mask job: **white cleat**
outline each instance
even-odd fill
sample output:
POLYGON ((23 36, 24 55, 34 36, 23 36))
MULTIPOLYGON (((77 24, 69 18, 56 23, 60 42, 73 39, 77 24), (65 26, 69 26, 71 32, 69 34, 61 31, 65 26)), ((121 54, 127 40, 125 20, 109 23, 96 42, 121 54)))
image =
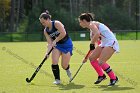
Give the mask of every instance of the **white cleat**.
POLYGON ((70 79, 71 80, 72 79, 72 75, 70 70, 68 70, 70 69, 66 70, 67 75, 70 79))
POLYGON ((56 80, 52 83, 58 85, 59 83, 60 85, 61 81, 57 79, 54 79, 56 80))

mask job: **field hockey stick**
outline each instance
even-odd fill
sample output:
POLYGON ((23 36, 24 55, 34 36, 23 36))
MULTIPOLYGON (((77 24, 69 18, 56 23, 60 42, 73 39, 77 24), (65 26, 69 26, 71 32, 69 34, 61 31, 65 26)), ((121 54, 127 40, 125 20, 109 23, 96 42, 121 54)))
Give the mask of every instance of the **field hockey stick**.
MULTIPOLYGON (((29 83, 32 81, 40 69, 48 57, 48 56, 46 56, 41 63, 37 68, 29 80, 29 78, 26 78, 26 81, 29 83)), ((51 49, 48 53, 47 55, 48 55, 52 52, 53 48, 51 48, 51 49)))
MULTIPOLYGON (((85 62, 82 62, 82 63, 75 74, 72 79, 71 78, 69 82, 71 82, 76 76, 85 62)), ((84 60, 87 59, 91 52, 90 50, 89 50, 84 59, 84 60)))

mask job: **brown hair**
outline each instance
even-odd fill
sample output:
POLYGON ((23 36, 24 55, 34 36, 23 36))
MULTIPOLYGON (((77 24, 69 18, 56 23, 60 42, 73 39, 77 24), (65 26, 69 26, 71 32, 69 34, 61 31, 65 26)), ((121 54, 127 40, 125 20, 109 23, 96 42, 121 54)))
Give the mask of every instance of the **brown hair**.
POLYGON ((94 17, 95 15, 91 13, 82 13, 79 17, 80 20, 84 20, 84 19, 88 22, 95 20, 94 19, 94 17))
POLYGON ((42 18, 46 20, 49 19, 51 19, 51 15, 50 15, 48 10, 47 10, 41 14, 39 18, 40 20, 42 18))

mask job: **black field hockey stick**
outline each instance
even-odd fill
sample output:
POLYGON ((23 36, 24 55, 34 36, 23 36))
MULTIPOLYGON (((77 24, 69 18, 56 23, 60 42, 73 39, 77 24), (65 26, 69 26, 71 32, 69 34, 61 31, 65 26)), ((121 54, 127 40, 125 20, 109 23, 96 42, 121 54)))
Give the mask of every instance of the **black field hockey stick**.
MULTIPOLYGON (((72 81, 76 76, 80 70, 84 63, 83 61, 82 63, 75 74, 72 78, 72 80, 71 78, 69 82, 73 82, 72 81)), ((89 50, 84 59, 87 59, 91 52, 90 50, 89 50)))
MULTIPOLYGON (((29 78, 26 78, 26 81, 29 83, 32 81, 40 69, 48 57, 48 56, 46 56, 41 63, 37 68, 29 80, 29 78)), ((46 55, 48 55, 52 52, 53 48, 48 52, 48 54, 46 55)))

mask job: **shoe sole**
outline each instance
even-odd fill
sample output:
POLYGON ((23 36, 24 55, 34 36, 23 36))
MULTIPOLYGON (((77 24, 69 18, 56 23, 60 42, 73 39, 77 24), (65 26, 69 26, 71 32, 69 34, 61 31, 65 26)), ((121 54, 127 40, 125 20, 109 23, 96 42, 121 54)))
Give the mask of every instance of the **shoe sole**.
POLYGON ((103 81, 107 79, 108 78, 104 78, 101 82, 97 83, 93 83, 95 84, 99 84, 103 81))
POLYGON ((115 86, 115 84, 119 82, 119 78, 114 85, 107 85, 110 86, 115 86))

